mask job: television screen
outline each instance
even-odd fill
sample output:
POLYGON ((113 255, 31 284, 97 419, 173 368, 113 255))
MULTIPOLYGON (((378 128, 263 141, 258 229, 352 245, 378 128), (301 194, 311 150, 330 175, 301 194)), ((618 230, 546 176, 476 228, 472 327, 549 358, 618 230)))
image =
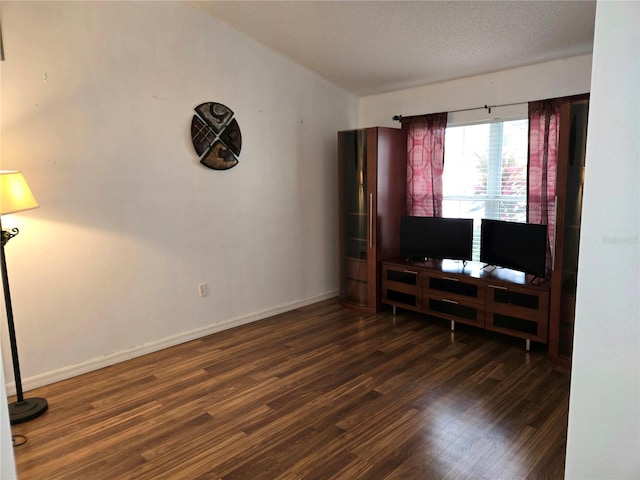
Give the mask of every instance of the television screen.
POLYGON ((468 260, 472 258, 473 219, 403 216, 401 220, 401 255, 408 257, 415 257, 435 259, 445 259, 468 260))
POLYGON ((546 272, 547 225, 501 221, 497 220, 483 219, 481 225, 480 261, 487 264, 509 268, 545 278, 546 272))

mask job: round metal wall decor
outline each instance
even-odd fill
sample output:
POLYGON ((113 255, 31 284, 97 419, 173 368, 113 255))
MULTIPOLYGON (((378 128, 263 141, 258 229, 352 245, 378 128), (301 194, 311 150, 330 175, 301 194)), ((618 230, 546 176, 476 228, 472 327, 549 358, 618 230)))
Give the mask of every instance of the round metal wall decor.
POLYGON ((206 102, 196 107, 191 124, 191 133, 193 145, 202 165, 215 170, 227 170, 238 164, 242 141, 240 129, 237 121, 234 117, 234 112, 222 103, 206 102))

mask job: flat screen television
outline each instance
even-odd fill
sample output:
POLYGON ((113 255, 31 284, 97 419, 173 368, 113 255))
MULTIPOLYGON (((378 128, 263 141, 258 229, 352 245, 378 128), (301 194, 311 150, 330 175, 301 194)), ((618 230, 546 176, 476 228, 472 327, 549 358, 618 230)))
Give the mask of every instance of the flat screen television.
POLYGON ((480 261, 490 265, 499 266, 521 271, 543 278, 546 277, 547 226, 535 224, 482 219, 481 230, 480 261))
POLYGON ((405 257, 437 259, 471 260, 472 256, 473 228, 473 219, 403 216, 401 220, 401 255, 405 257))

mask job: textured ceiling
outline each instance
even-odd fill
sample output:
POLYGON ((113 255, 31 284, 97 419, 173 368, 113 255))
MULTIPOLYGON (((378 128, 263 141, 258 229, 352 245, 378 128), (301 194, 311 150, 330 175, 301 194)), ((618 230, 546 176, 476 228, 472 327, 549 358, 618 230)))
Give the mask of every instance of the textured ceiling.
POLYGON ((306 67, 347 90, 361 96, 379 93, 591 53, 595 18, 595 1, 276 1, 192 1, 188 2, 273 50, 306 67))

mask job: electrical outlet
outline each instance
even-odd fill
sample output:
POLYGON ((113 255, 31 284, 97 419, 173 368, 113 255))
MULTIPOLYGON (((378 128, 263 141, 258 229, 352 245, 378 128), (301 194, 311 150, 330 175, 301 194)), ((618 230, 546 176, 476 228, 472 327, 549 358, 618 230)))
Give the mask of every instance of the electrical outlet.
POLYGON ((201 283, 198 285, 198 289, 199 295, 201 297, 207 296, 208 292, 208 290, 207 283, 201 283))

